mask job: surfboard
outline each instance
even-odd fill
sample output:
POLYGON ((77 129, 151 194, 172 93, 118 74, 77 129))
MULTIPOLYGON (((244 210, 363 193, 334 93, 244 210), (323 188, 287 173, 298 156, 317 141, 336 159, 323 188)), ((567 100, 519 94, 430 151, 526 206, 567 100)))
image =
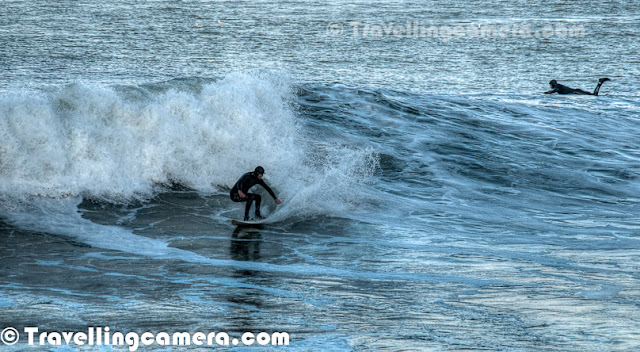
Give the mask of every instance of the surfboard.
POLYGON ((232 224, 238 226, 257 227, 262 226, 264 223, 264 218, 263 220, 253 221, 247 221, 232 219, 232 224))

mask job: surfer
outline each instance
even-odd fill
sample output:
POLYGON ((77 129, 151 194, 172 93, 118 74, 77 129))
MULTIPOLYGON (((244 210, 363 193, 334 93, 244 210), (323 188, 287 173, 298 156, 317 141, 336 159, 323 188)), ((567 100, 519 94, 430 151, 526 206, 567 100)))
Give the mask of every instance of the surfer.
POLYGON ((605 81, 609 81, 609 78, 600 78, 598 83, 593 93, 588 92, 580 89, 575 89, 559 84, 556 80, 552 80, 548 83, 552 89, 549 91, 543 93, 545 94, 550 94, 554 93, 563 94, 570 94, 591 95, 598 96, 599 91, 601 86, 605 81))
POLYGON ((262 179, 264 174, 264 168, 258 165, 253 172, 244 173, 236 183, 230 192, 231 199, 235 202, 247 202, 245 209, 244 221, 249 221, 249 211, 254 200, 256 201, 255 214, 256 220, 261 220, 263 218, 260 213, 261 196, 257 194, 248 193, 248 190, 252 187, 257 184, 261 185, 274 199, 276 204, 281 204, 281 201, 276 196, 269 186, 268 187, 262 179))

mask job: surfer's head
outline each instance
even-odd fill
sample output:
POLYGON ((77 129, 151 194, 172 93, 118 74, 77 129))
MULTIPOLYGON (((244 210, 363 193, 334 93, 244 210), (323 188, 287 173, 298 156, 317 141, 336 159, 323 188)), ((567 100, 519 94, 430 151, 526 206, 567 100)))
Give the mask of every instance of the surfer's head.
POLYGON ((254 172, 259 179, 262 179, 264 172, 264 168, 260 166, 259 166, 255 168, 254 172))
POLYGON ((557 81, 555 80, 551 80, 549 83, 549 84, 551 88, 555 88, 557 84, 557 81))

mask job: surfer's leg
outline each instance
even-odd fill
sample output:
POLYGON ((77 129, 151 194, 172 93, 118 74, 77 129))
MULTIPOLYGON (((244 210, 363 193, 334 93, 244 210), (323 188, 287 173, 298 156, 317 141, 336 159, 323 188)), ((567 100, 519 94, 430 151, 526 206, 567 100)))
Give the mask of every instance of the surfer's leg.
POLYGON ((610 80, 609 78, 600 78, 598 83, 594 91, 593 95, 596 95, 596 97, 599 93, 600 88, 603 83, 610 80))
POLYGON ((256 217, 261 217, 260 212, 261 196, 257 194, 253 194, 249 193, 246 197, 247 204, 245 208, 245 220, 248 220, 250 208, 254 200, 256 203, 256 209, 255 211, 256 217))
POLYGON ((231 193, 230 196, 231 200, 235 202, 247 202, 245 209, 245 213, 244 220, 247 221, 248 219, 248 215, 251 205, 250 199, 249 197, 241 198, 237 192, 233 193, 231 193))
POLYGON ((262 218, 261 217, 260 210, 261 200, 261 196, 257 194, 254 194, 254 197, 256 202, 255 213, 256 219, 262 218))
POLYGON ((249 219, 249 212, 252 204, 254 200, 254 194, 249 194, 251 193, 247 194, 245 200, 246 198, 247 203, 245 209, 245 213, 244 217, 245 221, 249 219))
POLYGON ((245 208, 245 212, 244 219, 245 221, 249 220, 249 216, 248 216, 252 201, 248 200, 245 208))
POLYGON ((247 203, 245 209, 245 214, 244 216, 245 220, 248 220, 249 213, 253 200, 253 198, 248 195, 247 199, 248 197, 247 203))

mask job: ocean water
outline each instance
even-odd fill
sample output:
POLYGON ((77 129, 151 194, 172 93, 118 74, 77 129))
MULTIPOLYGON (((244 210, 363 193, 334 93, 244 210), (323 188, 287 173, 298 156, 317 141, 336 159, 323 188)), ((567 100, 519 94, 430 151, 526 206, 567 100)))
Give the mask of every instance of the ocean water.
MULTIPOLYGON (((19 344, 0 344, 2 351, 121 351, 129 346, 28 346, 23 328, 36 326, 42 331, 84 331, 97 325, 124 332, 226 332, 238 338, 243 332, 289 332, 289 347, 231 346, 217 349, 243 351, 635 351, 640 347, 640 103, 639 92, 640 5, 632 1, 473 1, 305 1, 4 1, 0 16, 0 330, 11 326, 21 333, 19 344), (263 207, 269 218, 262 228, 238 228, 230 220, 242 216, 243 204, 233 203, 227 194, 238 178, 258 165, 266 167, 265 179, 283 202, 277 207, 266 194, 263 207), (609 77, 598 97, 544 95, 550 79, 590 91, 600 77, 609 77)), ((138 350, 177 351, 187 347, 151 345, 138 350)), ((207 351, 216 348, 192 346, 188 350, 207 351)))

